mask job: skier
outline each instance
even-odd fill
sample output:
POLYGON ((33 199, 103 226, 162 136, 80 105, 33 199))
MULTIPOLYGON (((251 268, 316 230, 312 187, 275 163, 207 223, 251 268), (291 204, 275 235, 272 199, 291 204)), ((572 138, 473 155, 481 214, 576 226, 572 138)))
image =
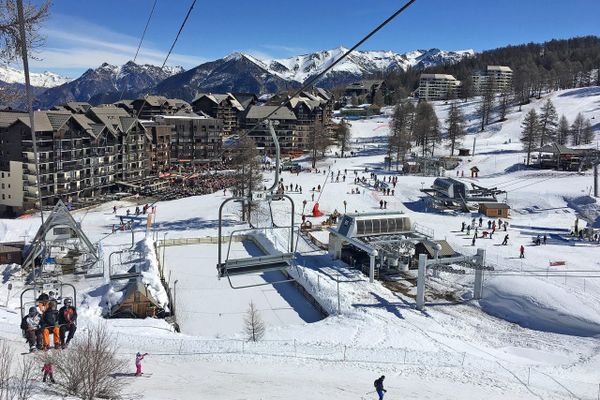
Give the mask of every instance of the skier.
POLYGON ((506 234, 503 240, 502 245, 507 245, 508 243, 509 236, 510 235, 506 234))
POLYGON ((141 362, 148 353, 140 354, 142 353, 138 352, 135 359, 136 372, 135 376, 141 376, 142 374, 142 366, 141 362))
POLYGON ((384 204, 383 200, 380 200, 380 209, 383 209, 383 204, 384 204))
POLYGON ((488 225, 488 229, 492 229, 491 228, 492 223, 491 220, 488 220, 487 225, 488 225))
POLYGON ((479 219, 479 227, 482 227, 483 220, 481 216, 479 219))
POLYGON ((472 246, 475 246, 477 235, 477 234, 476 232, 472 239, 472 246))
POLYGON ((379 400, 383 400, 384 398, 384 394, 388 391, 384 389, 383 382, 385 378, 383 374, 382 376, 374 381, 374 383, 375 389, 379 397, 379 400))
POLYGON ((547 243, 547 236, 545 233, 543 236, 543 244, 546 245, 547 243))
POLYGON ((66 298, 64 301, 64 305, 59 311, 60 337, 60 344, 63 349, 67 347, 73 338, 76 331, 77 315, 76 309, 71 304, 72 302, 70 298, 66 298), (65 340, 65 331, 69 331, 66 341, 65 340))
POLYGON ((384 209, 387 209, 387 201, 384 201, 384 209))
POLYGON ((461 225, 461 232, 464 232, 465 228, 465 224, 466 225, 464 221, 463 221, 461 225))
POLYGON ((525 249, 523 245, 521 245, 520 248, 520 254, 519 258, 525 258, 524 253, 525 249))
POLYGON ((42 317, 42 324, 43 328, 42 332, 43 336, 43 347, 46 351, 50 346, 49 337, 51 329, 52 331, 54 344, 55 348, 59 348, 60 344, 60 329, 58 320, 59 318, 58 311, 56 308, 56 302, 50 301, 48 304, 48 309, 44 313, 42 317))
POLYGON ((28 314, 24 317, 21 323, 21 329, 23 329, 25 337, 30 347, 29 351, 33 352, 37 349, 41 349, 42 345, 42 341, 40 327, 40 315, 35 307, 30 307, 28 314))
POLYGON ((115 206, 113 206, 113 214, 116 214, 117 210, 117 207, 115 206))
POLYGON ((53 384, 56 383, 53 377, 53 368, 52 364, 49 362, 44 364, 42 368, 43 376, 43 382, 45 383, 47 379, 48 377, 50 382, 51 383, 53 384))
POLYGON ((467 225, 467 236, 471 235, 470 234, 471 226, 469 225, 467 225))

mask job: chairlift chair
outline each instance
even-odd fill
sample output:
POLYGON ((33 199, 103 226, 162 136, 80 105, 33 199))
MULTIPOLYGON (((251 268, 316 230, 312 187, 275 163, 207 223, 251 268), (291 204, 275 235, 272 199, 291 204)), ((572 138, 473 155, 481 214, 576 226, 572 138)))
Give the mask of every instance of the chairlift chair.
MULTIPOLYGON (((223 240, 222 233, 223 222, 222 215, 224 206, 231 201, 244 202, 249 200, 245 197, 232 197, 223 201, 219 209, 218 244, 218 259, 217 270, 219 279, 224 277, 228 279, 230 286, 234 289, 248 288, 292 281, 294 279, 287 279, 279 281, 245 285, 234 285, 230 276, 236 276, 285 270, 295 265, 294 260, 294 221, 295 207, 293 199, 289 195, 276 193, 276 189, 279 183, 280 155, 280 146, 272 122, 267 119, 267 123, 276 151, 275 179, 272 186, 266 190, 252 193, 251 201, 258 202, 268 202, 271 220, 271 227, 262 229, 290 229, 289 251, 279 254, 249 257, 238 259, 230 259, 230 252, 234 234, 240 230, 232 231, 229 237, 228 253, 224 262, 222 256, 222 244, 223 240), (275 225, 271 208, 271 202, 275 199, 287 199, 291 202, 290 226, 279 227, 275 225)), ((257 229, 250 224, 252 231, 257 229)))

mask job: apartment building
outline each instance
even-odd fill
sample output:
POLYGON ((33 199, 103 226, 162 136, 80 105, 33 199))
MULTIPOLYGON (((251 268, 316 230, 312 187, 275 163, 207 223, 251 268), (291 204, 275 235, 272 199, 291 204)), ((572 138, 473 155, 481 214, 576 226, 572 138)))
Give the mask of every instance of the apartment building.
POLYGON ((152 140, 147 142, 147 153, 149 157, 149 167, 150 173, 156 175, 162 172, 170 169, 171 161, 171 142, 173 126, 162 122, 150 121, 141 121, 152 140))
POLYGON ((171 99, 163 96, 149 95, 130 101, 125 100, 115 103, 115 105, 128 111, 131 114, 143 120, 153 120, 156 116, 163 115, 170 115, 182 110, 191 110, 192 108, 190 104, 183 100, 179 99, 171 99))
POLYGON ((155 119, 156 122, 170 127, 170 165, 198 165, 205 164, 216 161, 220 161, 220 153, 222 148, 223 136, 223 124, 221 120, 197 114, 191 111, 180 111, 172 115, 157 116, 155 119))
MULTIPOLYGON (((201 115, 203 114, 221 121, 224 134, 228 135, 237 132, 240 126, 240 122, 246 110, 233 94, 229 93, 223 94, 204 93, 197 96, 192 102, 192 107, 194 112, 201 115)), ((255 102, 251 98, 248 104, 254 104, 255 102)))
MULTIPOLYGON (((117 182, 138 182, 147 175, 146 146, 148 138, 146 131, 136 118, 132 117, 123 110, 114 106, 91 107, 79 110, 86 113, 75 113, 64 108, 34 112, 39 173, 39 187, 43 206, 53 206, 59 199, 76 202, 112 190, 117 182)), ((38 183, 29 118, 27 114, 0 112, 0 212, 7 214, 17 214, 39 206, 38 195, 38 183)))
POLYGON ((418 97, 427 101, 448 99, 458 95, 461 83, 461 82, 451 75, 445 74, 421 74, 419 81, 419 86, 417 90, 418 97))
POLYGON ((284 106, 271 115, 279 106, 269 105, 263 106, 251 106, 248 111, 243 121, 243 129, 248 130, 253 129, 247 136, 253 138, 258 148, 263 149, 269 154, 274 154, 274 146, 269 129, 262 121, 268 116, 273 123, 279 142, 280 148, 282 153, 291 153, 302 149, 298 145, 297 116, 288 108, 284 106))
POLYGON ((472 76, 474 92, 476 95, 480 95, 492 89, 496 94, 508 90, 512 90, 512 82, 513 72, 510 67, 506 66, 488 65, 484 71, 480 71, 472 76))

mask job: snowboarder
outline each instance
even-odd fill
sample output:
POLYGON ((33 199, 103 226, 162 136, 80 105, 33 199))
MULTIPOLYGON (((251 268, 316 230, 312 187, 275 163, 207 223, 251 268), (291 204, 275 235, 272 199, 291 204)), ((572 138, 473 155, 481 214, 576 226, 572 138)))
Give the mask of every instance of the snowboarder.
POLYGON ((502 245, 507 245, 508 243, 509 236, 510 235, 506 234, 503 240, 502 245))
POLYGON ((42 345, 42 341, 40 327, 40 315, 37 311, 36 307, 30 307, 28 314, 24 317, 21 323, 21 328, 28 343, 30 347, 30 352, 33 352, 37 349, 41 349, 42 345))
POLYGON ((520 248, 520 254, 519 258, 525 258, 524 253, 525 249, 523 245, 521 245, 520 248))
POLYGON ((385 378, 383 374, 382 376, 374 381, 374 383, 375 389, 379 397, 379 400, 383 400, 384 398, 384 394, 388 391, 384 389, 383 382, 385 378))
POLYGON ((77 313, 75 307, 71 306, 72 302, 70 298, 66 298, 64 301, 64 305, 59 311, 60 337, 60 344, 63 349, 67 347, 73 338, 77 328, 77 313), (65 334, 67 330, 69 332, 65 342, 65 334))
POLYGON ((47 379, 48 377, 50 382, 51 383, 53 384, 56 383, 53 377, 53 368, 52 364, 48 362, 44 364, 42 368, 43 376, 43 382, 45 383, 47 379))
POLYGON ((140 354, 142 353, 138 352, 135 359, 136 372, 135 376, 141 376, 142 374, 142 366, 141 362, 148 353, 140 354))

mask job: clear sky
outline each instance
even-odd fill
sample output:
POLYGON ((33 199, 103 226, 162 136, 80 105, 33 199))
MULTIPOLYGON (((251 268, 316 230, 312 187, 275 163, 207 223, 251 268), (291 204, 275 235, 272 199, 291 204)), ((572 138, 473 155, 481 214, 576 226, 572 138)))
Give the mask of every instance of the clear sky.
MULTIPOLYGON (((234 51, 247 52, 257 56, 280 58, 312 51, 352 45, 362 36, 401 6, 405 0, 222 0, 218 1, 198 0, 168 63, 190 68, 206 61, 222 57, 234 51)), ((600 35, 600 0, 417 0, 413 5, 363 46, 361 50, 391 50, 399 52, 433 48, 448 50, 472 49, 483 50, 508 45, 585 35, 600 35)), ((132 59, 154 0, 53 0, 50 19, 44 23, 43 31, 47 42, 37 55, 41 60, 33 62, 33 71, 51 70, 75 78, 88 68, 94 68, 105 62, 120 64, 132 59)), ((161 65, 192 0, 158 0, 138 61, 161 65)))

